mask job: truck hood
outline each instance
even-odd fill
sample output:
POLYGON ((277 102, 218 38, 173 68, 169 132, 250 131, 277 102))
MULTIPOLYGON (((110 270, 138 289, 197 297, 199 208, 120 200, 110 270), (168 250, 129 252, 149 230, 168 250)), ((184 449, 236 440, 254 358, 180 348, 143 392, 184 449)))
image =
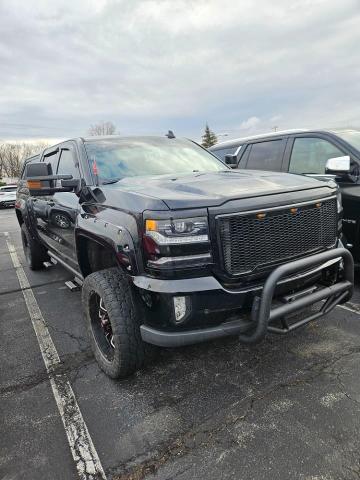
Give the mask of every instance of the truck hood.
POLYGON ((149 177, 133 177, 123 179, 115 184, 106 186, 112 190, 118 189, 161 200, 172 210, 190 208, 221 206, 227 202, 232 200, 304 190, 324 188, 324 195, 331 193, 336 185, 334 182, 325 182, 299 175, 250 170, 243 171, 237 170, 226 170, 221 172, 203 173, 195 173, 183 175, 172 175, 149 177))

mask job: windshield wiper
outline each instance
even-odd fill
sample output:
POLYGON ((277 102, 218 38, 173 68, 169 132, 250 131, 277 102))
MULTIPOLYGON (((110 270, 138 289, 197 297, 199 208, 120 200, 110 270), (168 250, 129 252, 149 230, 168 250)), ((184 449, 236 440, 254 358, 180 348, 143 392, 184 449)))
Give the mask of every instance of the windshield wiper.
POLYGON ((115 177, 117 178, 109 179, 105 179, 101 181, 102 186, 103 185, 116 183, 122 179, 122 177, 115 177))

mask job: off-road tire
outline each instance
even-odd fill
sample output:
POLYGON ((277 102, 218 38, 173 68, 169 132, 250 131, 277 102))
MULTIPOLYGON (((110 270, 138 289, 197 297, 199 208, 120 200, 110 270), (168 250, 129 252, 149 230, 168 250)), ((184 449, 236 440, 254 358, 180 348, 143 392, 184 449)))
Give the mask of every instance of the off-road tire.
POLYGON ((47 254, 46 250, 42 244, 31 236, 31 235, 24 222, 21 226, 21 235, 23 247, 24 252, 27 263, 31 270, 39 270, 44 268, 43 262, 48 261, 49 257, 47 254))
POLYGON ((109 376, 115 379, 120 378, 125 378, 141 368, 145 359, 146 344, 142 341, 140 332, 141 316, 142 311, 139 304, 140 298, 138 298, 125 273, 117 266, 90 274, 85 278, 82 289, 82 301, 84 314, 92 349, 95 357, 102 370, 109 376), (103 300, 112 329, 114 347, 113 357, 109 360, 99 346, 93 324, 92 314, 92 298, 97 295, 103 300))

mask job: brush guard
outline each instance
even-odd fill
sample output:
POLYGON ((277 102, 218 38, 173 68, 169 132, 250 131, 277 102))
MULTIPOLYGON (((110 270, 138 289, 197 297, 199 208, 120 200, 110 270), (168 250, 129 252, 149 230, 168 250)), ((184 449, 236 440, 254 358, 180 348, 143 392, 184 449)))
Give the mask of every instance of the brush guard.
POLYGON ((336 307, 339 303, 343 303, 351 298, 353 292, 354 274, 354 265, 351 253, 342 247, 328 251, 279 266, 270 274, 265 283, 260 296, 255 297, 252 308, 252 323, 256 326, 251 331, 240 334, 238 339, 243 343, 252 344, 261 341, 265 336, 267 332, 278 334, 286 334, 310 322, 327 314, 336 307), (282 305, 273 307, 273 298, 278 282, 284 277, 293 275, 308 268, 317 266, 337 258, 343 261, 342 279, 333 285, 312 291, 301 296, 296 294, 292 297, 289 297, 289 301, 282 305), (325 300, 319 311, 289 326, 286 321, 287 316, 323 300, 325 300), (281 327, 273 326, 269 323, 281 319, 281 327))

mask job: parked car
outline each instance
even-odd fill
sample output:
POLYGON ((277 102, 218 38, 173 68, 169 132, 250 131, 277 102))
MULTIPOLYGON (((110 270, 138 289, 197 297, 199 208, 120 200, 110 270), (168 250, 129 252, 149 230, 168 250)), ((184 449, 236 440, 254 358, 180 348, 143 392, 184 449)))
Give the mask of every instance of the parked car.
POLYGON ((339 204, 337 184, 283 173, 234 171, 196 143, 183 139, 152 137, 124 137, 110 136, 73 139, 44 150, 39 162, 32 159, 25 163, 17 194, 16 213, 21 229, 24 252, 30 268, 37 270, 50 258, 67 268, 82 285, 82 306, 95 356, 102 369, 113 378, 124 377, 139 368, 144 361, 148 344, 175 347, 237 334, 240 341, 248 344, 260 341, 268 332, 284 334, 328 313, 338 304, 351 298, 353 286, 353 263, 351 253, 339 245, 339 204), (292 315, 316 303, 318 310, 302 314, 301 319, 292 315))
MULTIPOLYGON (((227 162, 236 168, 255 169, 284 172, 314 176, 321 178, 334 178, 340 187, 344 211, 343 220, 343 231, 346 244, 353 254, 356 264, 360 266, 360 131, 354 130, 288 130, 232 140, 220 143, 209 149, 222 160, 227 162), (331 171, 331 164, 326 165, 329 159, 339 159, 343 166, 343 170, 331 171)), ((332 165, 337 160, 331 160, 332 165)))
POLYGON ((6 185, 0 187, 0 206, 1 208, 10 207, 14 207, 15 205, 16 195, 17 185, 6 185))

